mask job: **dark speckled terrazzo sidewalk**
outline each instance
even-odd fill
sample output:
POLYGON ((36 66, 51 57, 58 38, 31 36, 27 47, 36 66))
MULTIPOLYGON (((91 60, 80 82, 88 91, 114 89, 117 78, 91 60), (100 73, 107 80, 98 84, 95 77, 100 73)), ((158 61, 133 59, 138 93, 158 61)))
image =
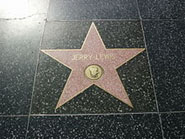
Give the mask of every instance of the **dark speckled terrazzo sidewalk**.
POLYGON ((0 139, 185 139, 185 13, 185 1, 181 0, 159 0, 155 1, 149 0, 52 0, 22 0, 15 2, 8 0, 5 2, 0 2, 0 139), (93 21, 96 26, 98 31, 107 49, 115 49, 146 48, 143 52, 116 69, 120 79, 134 107, 132 108, 114 97, 98 86, 94 85, 86 89, 79 95, 69 101, 59 108, 55 109, 58 100, 71 72, 69 68, 41 52, 40 49, 80 49, 93 21))

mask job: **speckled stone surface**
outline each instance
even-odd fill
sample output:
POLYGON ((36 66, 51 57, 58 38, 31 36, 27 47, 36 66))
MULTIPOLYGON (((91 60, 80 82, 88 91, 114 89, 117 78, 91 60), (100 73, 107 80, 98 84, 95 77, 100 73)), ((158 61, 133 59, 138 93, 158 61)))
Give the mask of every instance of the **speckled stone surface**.
MULTIPOLYGON (((130 99, 134 106, 133 109, 116 99, 103 90, 96 86, 92 86, 88 88, 82 93, 71 100, 56 110, 55 109, 61 93, 68 78, 71 70, 51 58, 42 53, 40 55, 38 70, 37 74, 35 87, 33 95, 32 114, 37 114, 68 113, 107 113, 134 112, 149 112, 156 111, 156 102, 152 85, 146 52, 145 50, 142 54, 140 54, 117 69, 120 78, 125 87, 130 99), (108 104, 111 107, 107 107, 108 104)), ((70 36, 72 28, 79 26, 79 27, 84 26, 84 23, 78 22, 56 22, 58 23, 49 24, 46 28, 43 41, 42 49, 48 48, 59 48, 66 49, 65 45, 66 46, 71 46, 74 48, 78 48, 80 43, 85 39, 85 35, 81 36, 77 36, 77 32, 73 31, 74 32, 73 36, 70 36), (51 38, 56 41, 54 43, 50 43, 51 38), (66 30, 58 29, 64 26, 66 30), (51 32, 55 32, 55 39, 54 37, 51 32), (55 30, 51 30, 52 27, 55 30), (60 34, 60 37, 57 35, 60 34), (66 40, 69 38, 69 41, 66 40)), ((106 30, 100 29, 100 31, 102 38, 105 38, 104 43, 109 45, 105 47, 113 46, 115 49, 118 41, 118 46, 121 46, 120 42, 116 39, 118 35, 119 36, 124 36, 125 34, 129 34, 127 40, 133 39, 132 43, 128 41, 130 45, 122 44, 122 48, 133 48, 134 44, 138 41, 141 45, 145 43, 140 41, 143 39, 141 34, 142 30, 139 22, 113 22, 107 21, 105 22, 99 22, 101 23, 96 22, 97 25, 109 25, 109 32, 111 32, 111 26, 113 26, 113 33, 115 26, 120 29, 120 33, 114 33, 113 37, 112 42, 107 43, 108 37, 104 37, 109 33, 106 34, 106 30), (135 30, 129 30, 125 29, 123 25, 127 28, 129 25, 137 27, 135 30)), ((80 34, 85 34, 82 30, 80 34)), ((87 35, 86 29, 84 31, 87 35)))
POLYGON ((24 139, 25 137, 26 132, 27 128, 27 117, 0 117, 0 138, 3 139, 24 139))
POLYGON ((164 133, 164 137, 167 139, 184 139, 185 137, 185 113, 183 112, 181 113, 171 113, 161 114, 162 122, 164 133))
POLYGON ((108 1, 107 3, 107 0, 81 0, 52 0, 48 11, 48 20, 79 20, 98 19, 139 19, 137 5, 136 0, 120 0, 108 1))
POLYGON ((43 30, 43 20, 33 21, 36 20, 31 18, 26 20, 20 21, 0 21, 0 48, 1 46, 0 55, 0 65, 2 65, 0 69, 0 114, 8 115, 23 114, 28 114, 29 109, 30 105, 31 95, 33 86, 33 82, 35 71, 36 62, 39 48, 40 41, 43 30))
POLYGON ((185 1, 183 0, 138 0, 138 3, 141 14, 141 17, 144 19, 185 19, 185 1))
MULTIPOLYGON (((64 22, 47 22, 43 38, 42 49, 80 49, 82 45, 88 31, 91 24, 91 21, 66 21, 64 22)), ((93 23, 95 23, 100 34, 105 44, 106 48, 144 48, 143 35, 141 28, 140 22, 138 21, 121 21, 123 22, 117 21, 96 21, 93 23)))
POLYGON ((185 61, 185 0, 89 0, 20 0, 16 1, 8 0, 0 0, 0 139, 43 139, 47 138, 56 139, 130 139, 184 139, 185 125, 185 61), (39 51, 42 49, 80 49, 92 22, 94 22, 107 48, 145 48, 147 49, 130 61, 126 63, 117 69, 121 81, 125 88, 135 109, 132 109, 100 88, 94 85, 88 88, 82 93, 67 103, 59 109, 55 110, 58 101, 62 91, 70 74, 70 69, 44 54, 39 51))
POLYGON ((70 138, 79 139, 119 139, 128 138, 141 139, 139 138, 148 139, 162 139, 159 120, 159 118, 157 114, 150 115, 152 114, 142 115, 144 114, 138 115, 102 115, 96 116, 98 115, 86 116, 68 116, 54 117, 56 116, 50 117, 31 117, 30 125, 29 129, 28 138, 59 138, 72 139, 70 138))
POLYGON ((147 21, 145 22, 144 23, 144 27, 147 45, 150 60, 154 79, 156 92, 160 111, 166 112, 171 111, 184 111, 185 109, 185 92, 184 94, 185 88, 185 55, 184 57, 185 51, 185 21, 147 21))

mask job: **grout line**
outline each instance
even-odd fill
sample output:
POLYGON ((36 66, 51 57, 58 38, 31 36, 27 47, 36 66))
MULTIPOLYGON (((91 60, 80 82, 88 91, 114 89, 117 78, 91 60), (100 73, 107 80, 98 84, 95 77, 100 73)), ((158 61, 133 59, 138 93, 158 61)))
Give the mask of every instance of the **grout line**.
POLYGON ((158 113, 159 113, 159 105, 158 104, 156 92, 154 83, 152 71, 150 62, 148 50, 146 41, 144 29, 141 16, 138 4, 138 1, 137 3, 138 11, 140 19, 140 23, 142 31, 144 44, 146 49, 147 58, 149 66, 150 75, 151 77, 152 85, 155 97, 156 101, 156 105, 158 113))
POLYGON ((144 21, 185 21, 185 19, 159 19, 155 18, 157 19, 141 19, 144 21))
POLYGON ((45 116, 52 116, 50 117, 57 116, 63 116, 61 117, 68 116, 102 116, 117 115, 133 115, 148 114, 158 114, 158 112, 146 112, 144 113, 139 112, 135 113, 104 113, 96 114, 98 113, 92 114, 31 114, 31 116, 42 116, 40 117, 45 116))
POLYGON ((48 17, 49 11, 51 4, 51 0, 49 0, 48 3, 48 5, 46 13, 46 21, 48 21, 48 17))
MULTIPOLYGON (((40 50, 37 55, 37 58, 35 71, 34 80, 32 89, 31 98, 30 106, 29 111, 28 119, 26 131, 25 139, 27 138, 27 135, 30 121, 30 117, 32 106, 33 94, 35 89, 36 79, 38 69, 39 61, 40 50)), ((44 33, 43 32, 41 39, 40 45, 38 46, 41 46, 41 44, 43 36, 44 33)), ((46 21, 44 24, 44 29, 45 27, 46 21)))
POLYGON ((26 20, 24 19, 35 17, 33 16, 45 15, 45 13, 34 13, 36 14, 32 14, 24 17, 16 18, 0 18, 0 21, 6 21, 19 20, 26 20))
MULTIPOLYGON (((29 126, 30 124, 31 113, 33 100, 33 95, 35 88, 36 80, 37 76, 36 78, 37 75, 39 63, 40 55, 40 49, 42 45, 44 34, 46 26, 47 21, 48 20, 44 21, 42 36, 40 38, 39 50, 37 51, 39 51, 37 55, 37 60, 35 70, 34 80, 32 90, 31 99, 29 112, 27 124, 26 130, 25 139, 27 139, 29 126)), ((47 10, 46 16, 48 12, 49 5, 48 5, 47 10)), ((50 0, 49 0, 48 4, 51 4, 50 3, 50 0)), ((46 18, 47 20, 47 17, 46 18)))
POLYGON ((172 114, 185 113, 185 111, 171 111, 167 112, 159 112, 159 114, 172 114))
POLYGON ((130 112, 122 113, 93 113, 95 114, 91 113, 81 114, 82 113, 78 114, 37 114, 21 115, 0 115, 0 119, 2 117, 30 117, 28 116, 32 117, 37 116, 42 116, 40 117, 45 116, 52 116, 50 117, 59 116, 101 116, 116 115, 132 115, 147 114, 174 114, 185 113, 185 111, 172 111, 168 112, 158 112, 160 113, 156 112, 132 112, 128 113, 130 112))
POLYGON ((87 22, 100 21, 138 21, 139 19, 140 18, 136 19, 92 19, 78 20, 46 20, 49 22, 87 22))
POLYGON ((136 18, 134 19, 90 19, 76 20, 59 20, 55 19, 53 20, 49 20, 47 19, 48 22, 87 22, 90 21, 88 22, 99 21, 136 21, 140 20, 145 21, 185 21, 185 19, 145 19, 137 18, 139 19, 136 18))
POLYGON ((138 1, 137 3, 138 11, 140 19, 140 23, 142 31, 144 44, 145 46, 147 57, 148 62, 149 66, 150 75, 151 77, 152 85, 155 97, 156 101, 156 105, 158 113, 159 113, 159 107, 158 103, 157 98, 155 87, 153 77, 152 70, 150 62, 148 50, 146 41, 144 29, 141 16, 138 4, 138 1))
POLYGON ((0 115, 0 119, 2 117, 28 117, 28 115, 0 115))
POLYGON ((148 61, 149 67, 151 78, 153 89, 156 102, 156 105, 159 119, 161 131, 162 137, 164 139, 164 133, 162 124, 162 120, 159 112, 159 107, 157 98, 155 86, 153 77, 154 77, 153 73, 152 72, 151 64, 150 63, 149 54, 147 46, 147 42, 146 41, 144 28, 142 19, 139 7, 138 0, 136 0, 138 12, 140 20, 140 22, 143 34, 143 39, 146 50, 147 57, 148 61))
POLYGON ((158 117, 159 115, 160 126, 162 134, 162 138, 165 139, 164 134, 164 132, 162 122, 161 114, 159 112, 158 117))
POLYGON ((94 113, 90 114, 92 113, 80 114, 82 113, 78 114, 31 114, 31 116, 98 116, 102 115, 100 116, 113 115, 132 115, 147 114, 172 114, 185 113, 185 111, 173 111, 169 112, 132 112, 128 113, 130 112, 122 113, 98 113, 92 114, 94 113))
POLYGON ((151 66, 150 62, 149 55, 148 51, 147 46, 145 35, 143 24, 142 18, 141 21, 140 21, 143 34, 145 46, 148 59, 149 69, 150 71, 152 84, 153 88, 156 101, 156 105, 158 113, 160 125, 163 139, 164 139, 164 133, 162 124, 162 120, 160 116, 159 107, 157 96, 155 87, 154 78, 153 80, 154 77, 151 66))

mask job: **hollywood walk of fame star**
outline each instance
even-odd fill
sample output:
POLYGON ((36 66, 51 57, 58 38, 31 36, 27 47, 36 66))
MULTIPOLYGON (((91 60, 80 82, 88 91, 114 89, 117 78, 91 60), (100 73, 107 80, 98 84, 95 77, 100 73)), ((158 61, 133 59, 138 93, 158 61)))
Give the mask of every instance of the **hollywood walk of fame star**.
POLYGON ((113 96, 126 104, 131 107, 133 106, 121 81, 116 70, 119 67, 125 63, 133 58, 140 53, 144 51, 144 48, 134 48, 106 49, 106 48, 94 23, 92 23, 86 37, 84 41, 81 49, 60 49, 50 50, 52 49, 44 50, 40 50, 54 59, 71 69, 71 72, 69 77, 64 88, 56 106, 56 109, 60 107, 81 93, 90 86, 95 85, 101 88, 113 96))

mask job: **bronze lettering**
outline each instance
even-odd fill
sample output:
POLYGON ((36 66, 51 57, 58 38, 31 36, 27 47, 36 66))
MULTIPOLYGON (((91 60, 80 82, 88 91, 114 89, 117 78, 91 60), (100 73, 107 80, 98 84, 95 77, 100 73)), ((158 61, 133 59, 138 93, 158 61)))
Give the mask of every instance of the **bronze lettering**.
POLYGON ((77 60, 75 61, 82 60, 94 60, 92 59, 99 60, 113 60, 114 58, 115 57, 111 54, 97 54, 93 55, 81 54, 76 54, 78 55, 73 55, 72 60, 77 60))

